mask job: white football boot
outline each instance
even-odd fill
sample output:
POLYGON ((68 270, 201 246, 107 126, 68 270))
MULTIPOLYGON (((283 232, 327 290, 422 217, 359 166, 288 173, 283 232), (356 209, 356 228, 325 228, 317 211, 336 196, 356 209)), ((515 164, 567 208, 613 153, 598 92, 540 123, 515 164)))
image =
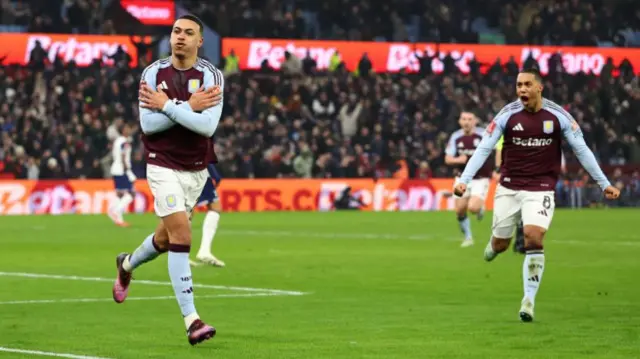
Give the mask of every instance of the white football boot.
POLYGON ((465 238, 461 244, 461 247, 464 248, 469 247, 474 245, 474 242, 472 238, 470 236, 469 238, 465 238))
POLYGON ((534 303, 529 298, 525 296, 522 301, 521 306, 519 313, 520 320, 523 322, 532 322, 534 317, 534 303))
POLYGON ((225 263, 217 258, 211 254, 201 254, 199 253, 196 257, 197 260, 204 264, 213 266, 218 267, 225 267, 225 263))

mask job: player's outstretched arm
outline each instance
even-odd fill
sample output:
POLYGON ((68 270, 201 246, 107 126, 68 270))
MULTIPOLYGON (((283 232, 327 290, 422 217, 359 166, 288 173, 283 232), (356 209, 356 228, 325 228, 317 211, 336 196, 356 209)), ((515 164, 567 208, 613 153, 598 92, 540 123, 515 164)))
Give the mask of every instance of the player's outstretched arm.
MULTIPOLYGON (((184 107, 179 106, 168 100, 163 107, 163 112, 172 120, 190 130, 206 137, 211 137, 214 133, 219 123, 222 112, 223 103, 222 101, 217 105, 203 111, 201 114, 195 113, 184 107)), ((218 86, 223 93, 224 89, 224 80, 221 72, 215 69, 216 73, 206 72, 203 86, 207 89, 218 86)))
POLYGON ((570 145, 576 156, 581 164, 598 184, 603 191, 611 185, 609 181, 599 165, 593 153, 589 148, 584 140, 583 134, 578 125, 569 114, 560 114, 561 126, 565 138, 570 145))
POLYGON ((511 114, 507 112, 496 117, 487 128, 480 143, 469 160, 460 178, 460 183, 469 184, 479 169, 483 166, 487 159, 494 149, 498 141, 501 137, 503 133, 505 124, 511 114))

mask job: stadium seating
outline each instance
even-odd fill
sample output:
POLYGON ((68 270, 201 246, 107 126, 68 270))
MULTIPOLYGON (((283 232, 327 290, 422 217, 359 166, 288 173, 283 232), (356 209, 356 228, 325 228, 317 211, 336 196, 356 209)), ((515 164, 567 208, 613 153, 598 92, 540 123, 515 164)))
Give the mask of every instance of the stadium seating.
MULTIPOLYGON (((457 127, 456 118, 462 109, 473 110, 485 124, 505 104, 512 99, 512 76, 499 65, 486 75, 450 73, 438 74, 355 74, 340 70, 329 73, 295 74, 274 71, 269 73, 241 72, 227 77, 224 115, 216 134, 220 170, 225 177, 251 178, 290 177, 398 177, 418 178, 451 176, 450 170, 443 165, 443 149, 449 133, 457 127)), ((137 66, 129 68, 126 61, 115 60, 115 65, 80 68, 59 62, 48 66, 43 58, 26 67, 13 65, 0 68, 0 168, 3 175, 18 178, 102 178, 108 172, 110 141, 121 122, 134 122, 137 117, 137 82, 146 60, 142 57, 137 66)), ((640 161, 640 123, 637 115, 640 111, 637 69, 624 68, 620 77, 610 75, 618 69, 606 66, 600 76, 559 73, 546 79, 546 96, 566 105, 581 124, 587 140, 596 155, 607 169, 624 168, 620 181, 637 186, 638 176, 633 170, 640 161)), ((260 25, 273 30, 279 26, 273 22, 281 14, 284 22, 298 9, 303 20, 291 20, 299 30, 291 32, 265 32, 265 36, 305 37, 311 32, 321 36, 368 39, 363 35, 353 37, 350 26, 377 21, 374 15, 379 5, 366 1, 349 3, 352 12, 357 8, 360 15, 338 19, 328 28, 329 10, 309 2, 267 2, 270 23, 260 25)), ((491 1, 493 9, 501 8, 500 15, 469 3, 463 12, 443 4, 438 10, 442 16, 449 11, 456 22, 474 13, 470 21, 485 24, 485 30, 511 22, 523 28, 521 16, 539 11, 544 22, 554 21, 545 5, 531 10, 531 2, 518 8, 502 7, 503 1, 491 1)), ((193 6, 195 12, 208 19, 207 12, 226 6, 232 14, 228 19, 247 15, 249 23, 256 15, 255 2, 245 1, 235 5, 225 1, 193 6)), ((602 10, 586 1, 572 1, 561 7, 562 12, 585 12, 587 18, 597 9, 597 20, 609 13, 608 5, 602 10)), ((401 10, 397 15, 401 21, 413 24, 419 39, 431 39, 421 30, 428 16, 414 22, 412 16, 401 10)), ((136 134, 135 170, 140 177, 145 177, 141 144, 136 134)), ((48 8, 36 7, 43 2, 27 1, 33 12, 52 15, 56 4, 62 7, 62 2, 51 2, 48 8)), ((407 3, 421 10, 412 13, 432 13, 431 2, 396 1, 391 4, 407 3)), ((405 40, 398 29, 385 29, 389 34, 371 34, 373 38, 381 36, 386 39, 405 40)), ((619 24, 625 25, 623 1, 612 14, 619 24)), ((6 16, 7 25, 31 25, 18 16, 6 16)), ((602 29, 597 21, 588 34, 616 42, 602 34, 602 29)), ((243 26, 231 26, 229 35, 252 35, 238 32, 243 26)), ((569 169, 577 166, 571 153, 567 151, 569 169)), ((225 27, 218 23, 210 23, 224 35, 225 27)), ((559 40, 538 34, 547 42, 559 40)), ((85 31, 84 23, 71 26, 85 31)), ((578 177, 572 174, 566 179, 573 182, 578 177)), ((60 20, 53 15, 52 24, 60 20)))

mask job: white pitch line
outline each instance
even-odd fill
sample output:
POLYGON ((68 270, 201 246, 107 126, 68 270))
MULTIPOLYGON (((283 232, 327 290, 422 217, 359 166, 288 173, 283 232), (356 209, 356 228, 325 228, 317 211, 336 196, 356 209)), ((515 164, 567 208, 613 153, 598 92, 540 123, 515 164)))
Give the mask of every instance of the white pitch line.
MULTIPOLYGON (((24 300, 0 301, 0 305, 38 304, 48 304, 71 303, 84 303, 107 302, 112 302, 113 298, 67 298, 65 299, 55 299, 33 300, 24 300)), ((196 298, 204 299, 209 298, 234 298, 257 297, 279 296, 279 294, 265 292, 261 293, 257 293, 229 294, 203 295, 197 295, 196 298)), ((175 299, 175 296, 158 296, 154 297, 128 297, 126 301, 141 301, 164 300, 171 300, 175 299)))
POLYGON ((379 239, 396 240, 400 239, 417 240, 434 240, 438 238, 430 235, 419 234, 405 235, 390 233, 331 233, 309 232, 281 231, 277 231, 269 230, 265 231, 251 230, 234 230, 226 229, 218 231, 222 234, 258 236, 274 236, 307 238, 338 239, 379 239))
MULTIPOLYGON (((113 282, 114 278, 89 277, 61 275, 17 272, 0 272, 0 276, 13 277, 48 279, 80 281, 107 282, 113 282)), ((241 287, 200 284, 194 284, 193 287, 198 288, 213 289, 263 293, 268 293, 280 295, 300 296, 306 294, 304 292, 262 288, 241 287)), ((133 282, 148 285, 171 286, 171 282, 166 282, 146 280, 135 280, 134 278, 133 282)))
POLYGON ((92 356, 78 355, 63 353, 48 352, 33 350, 28 350, 0 347, 0 352, 12 353, 29 355, 54 357, 76 359, 111 359, 108 358, 92 356))
MULTIPOLYGON (((450 238, 437 237, 430 235, 412 234, 404 235, 389 233, 330 233, 308 232, 282 231, 278 231, 268 230, 264 231, 252 230, 242 230, 222 229, 218 231, 221 235, 242 236, 275 237, 311 238, 328 239, 369 239, 392 240, 406 240, 427 241, 431 240, 458 241, 458 239, 450 238)), ((585 241, 557 238, 551 238, 547 240, 554 243, 566 245, 595 246, 640 246, 640 239, 636 241, 585 241)), ((629 238, 628 236, 623 238, 629 238)))

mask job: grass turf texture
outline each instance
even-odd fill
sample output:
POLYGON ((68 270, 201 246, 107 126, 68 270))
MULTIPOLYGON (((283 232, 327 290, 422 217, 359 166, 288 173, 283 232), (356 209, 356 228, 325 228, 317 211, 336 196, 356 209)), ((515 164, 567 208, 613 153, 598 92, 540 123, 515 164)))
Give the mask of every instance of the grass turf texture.
MULTIPOLYGON (((634 358, 640 351, 640 290, 638 286, 640 239, 636 226, 638 209, 573 211, 557 210, 546 244, 546 269, 537 302, 535 323, 520 324, 517 314, 522 294, 522 256, 507 252, 489 264, 482 261, 482 252, 490 233, 490 215, 482 222, 472 221, 476 246, 464 249, 459 248, 460 235, 454 213, 224 213, 214 244, 215 254, 227 263, 228 268, 195 267, 193 273, 196 284, 280 289, 308 293, 301 296, 227 297, 205 298, 201 296, 247 294, 233 289, 196 288, 196 305, 203 319, 218 328, 218 337, 192 349, 188 344, 176 299, 128 301, 121 306, 109 301, 112 283, 0 275, 0 302, 94 298, 107 301, 80 303, 0 304, 0 347, 4 347, 117 358, 518 358, 634 358)), ((156 217, 128 215, 132 228, 117 228, 104 216, 1 217, 1 271, 113 278, 116 253, 133 250, 154 227, 156 217)), ((135 279, 168 282, 166 255, 136 270, 135 279)), ((133 281, 130 298, 174 295, 170 286, 144 285, 133 281)), ((199 242, 202 213, 194 218, 194 242, 199 242)), ((29 355, 0 352, 0 358, 34 358, 29 355)))

